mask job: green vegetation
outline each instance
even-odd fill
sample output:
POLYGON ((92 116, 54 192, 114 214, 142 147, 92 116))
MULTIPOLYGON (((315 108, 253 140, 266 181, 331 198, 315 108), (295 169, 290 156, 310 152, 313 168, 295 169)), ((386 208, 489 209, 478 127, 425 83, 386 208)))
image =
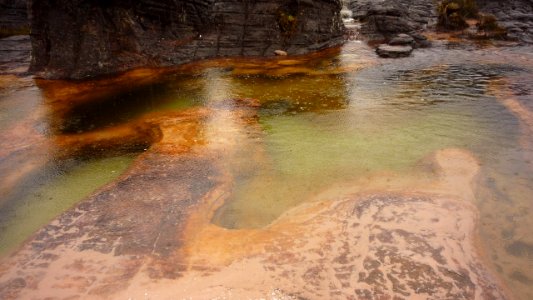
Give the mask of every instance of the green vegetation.
POLYGON ((477 32, 471 31, 468 34, 469 37, 475 39, 503 39, 507 38, 507 31, 498 24, 496 17, 492 15, 479 13, 475 0, 442 0, 438 6, 438 20, 437 27, 442 30, 460 30, 468 28, 469 26, 466 19, 473 19, 477 20, 477 32))
POLYGON ((503 39, 507 37, 507 30, 499 25, 496 19, 493 15, 485 14, 479 14, 479 22, 477 25, 478 33, 482 34, 481 37, 486 38, 492 38, 503 39))
POLYGON ((280 10, 277 14, 278 24, 280 28, 281 32, 284 37, 290 37, 296 32, 298 21, 297 23, 297 18, 293 15, 289 13, 280 10))
POLYGON ((467 28, 468 26, 466 19, 471 18, 478 18, 478 10, 476 2, 473 0, 443 0, 438 6, 438 21, 437 25, 440 29, 451 30, 458 30, 467 28))

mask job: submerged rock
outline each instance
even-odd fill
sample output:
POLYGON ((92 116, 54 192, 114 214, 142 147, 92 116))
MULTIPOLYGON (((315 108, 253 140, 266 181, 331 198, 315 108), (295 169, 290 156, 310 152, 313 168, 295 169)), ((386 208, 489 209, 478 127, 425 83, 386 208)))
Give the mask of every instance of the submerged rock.
MULTIPOLYGON (((407 182, 402 188, 389 191, 377 182, 403 182, 399 177, 378 176, 342 188, 334 187, 316 198, 317 201, 302 205, 288 212, 266 228, 257 230, 226 230, 209 225, 199 230, 195 222, 194 238, 187 246, 191 271, 177 282, 155 283, 146 278, 140 280, 148 290, 157 290, 162 298, 172 298, 177 293, 182 297, 216 298, 227 295, 233 298, 259 298, 280 293, 290 299, 349 299, 354 295, 359 299, 507 299, 504 290, 478 255, 476 241, 477 210, 473 204, 472 179, 478 174, 479 164, 469 153, 458 149, 447 149, 436 153, 428 160, 437 174, 438 181, 407 182)), ((119 295, 141 295, 144 290, 132 285, 119 295)))
MULTIPOLYGON (((219 147, 209 148, 215 152, 191 151, 176 146, 189 140, 186 127, 195 127, 207 111, 194 110, 166 120, 162 129, 164 137, 118 181, 103 189, 58 218, 32 238, 26 246, 3 262, 0 271, 0 295, 3 299, 89 296, 96 299, 122 298, 146 296, 148 291, 159 299, 228 297, 239 299, 278 295, 289 298, 326 299, 344 299, 354 295, 362 299, 383 298, 506 299, 505 292, 478 255, 476 240, 477 209, 471 203, 474 198, 471 184, 479 170, 479 163, 467 152, 454 149, 439 151, 428 160, 436 174, 433 180, 419 179, 410 181, 389 175, 366 178, 343 189, 342 195, 325 192, 312 202, 296 207, 265 228, 250 230, 227 230, 210 224, 210 216, 230 194, 231 182, 221 165, 212 164, 212 159, 229 150, 225 139, 219 147), (393 191, 383 187, 396 181, 393 191)), ((243 109, 242 117, 253 117, 253 110, 243 109)))
POLYGON ((46 78, 72 78, 77 79, 120 72, 139 67, 149 67, 170 66, 207 58, 225 56, 273 56, 276 49, 284 49, 292 54, 301 54, 339 45, 343 42, 342 33, 343 26, 340 15, 341 5, 340 0, 288 1, 195 0, 191 1, 180 0, 134 1, 121 0, 104 2, 93 0, 88 1, 76 0, 44 1, 32 0, 30 4, 33 56, 31 68, 38 76, 46 78))
POLYGON ((406 46, 396 46, 390 45, 382 44, 377 47, 376 52, 380 57, 389 58, 396 58, 405 57, 409 56, 412 52, 413 51, 413 47, 408 45, 406 46))

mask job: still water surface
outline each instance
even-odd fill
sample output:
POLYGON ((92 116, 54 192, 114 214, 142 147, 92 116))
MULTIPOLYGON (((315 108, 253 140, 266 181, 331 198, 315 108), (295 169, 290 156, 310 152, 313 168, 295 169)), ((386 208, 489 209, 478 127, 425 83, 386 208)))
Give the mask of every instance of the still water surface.
MULTIPOLYGON (((394 172, 411 176, 421 161, 438 149, 461 148, 473 152, 482 165, 482 173, 477 180, 476 203, 480 211, 480 230, 488 261, 520 299, 533 298, 533 203, 533 143, 531 114, 533 99, 529 86, 533 77, 533 57, 530 47, 507 48, 447 47, 441 43, 431 49, 419 50, 410 58, 394 60, 376 60, 370 48, 354 41, 339 51, 313 57, 274 61, 234 60, 194 65, 160 77, 154 82, 138 84, 131 82, 124 88, 90 101, 63 101, 58 105, 54 97, 33 87, 17 89, 3 93, 0 120, 5 132, 17 136, 16 129, 28 124, 46 140, 59 136, 89 133, 127 123, 149 113, 163 113, 204 106, 212 107, 228 99, 253 98, 261 103, 258 109, 260 134, 250 134, 240 150, 222 159, 234 179, 231 197, 217 211, 211 222, 227 229, 263 227, 273 221, 286 211, 334 185, 346 183, 381 172, 394 172), (26 106, 15 105, 15 99, 25 99, 26 106), (503 100, 510 97, 514 101, 511 106, 503 100)), ((18 179, 0 201, 0 253, 8 253, 46 223, 105 184, 116 179, 146 147, 137 145, 105 153, 96 150, 72 155, 60 154, 66 150, 50 147, 38 152, 46 163, 35 162, 35 169, 18 179)), ((0 160, 5 174, 17 173, 25 162, 12 163, 15 151, 0 160)))

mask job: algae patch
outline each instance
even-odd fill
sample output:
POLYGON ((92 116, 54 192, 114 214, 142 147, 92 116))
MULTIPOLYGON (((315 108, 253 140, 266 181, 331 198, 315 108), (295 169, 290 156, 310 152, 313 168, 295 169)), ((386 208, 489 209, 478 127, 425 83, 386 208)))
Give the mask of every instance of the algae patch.
POLYGON ((83 162, 53 178, 48 182, 28 192, 23 198, 1 208, 0 213, 2 217, 0 223, 0 256, 6 255, 40 228, 48 223, 58 215, 89 195, 97 189, 119 177, 128 167, 134 159, 133 155, 96 159, 83 162))

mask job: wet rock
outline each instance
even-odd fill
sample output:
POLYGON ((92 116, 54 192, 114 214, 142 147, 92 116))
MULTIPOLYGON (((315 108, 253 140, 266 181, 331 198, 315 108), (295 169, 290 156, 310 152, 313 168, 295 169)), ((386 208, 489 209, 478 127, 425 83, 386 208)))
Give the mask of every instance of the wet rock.
MULTIPOLYGON (((338 196, 333 201, 326 195, 324 200, 303 205, 288 212, 275 222, 261 230, 243 232, 247 238, 238 240, 237 235, 212 226, 194 242, 196 246, 190 249, 192 264, 220 265, 221 269, 205 275, 201 279, 193 273, 183 278, 182 284, 194 286, 194 292, 185 295, 191 297, 207 295, 211 298, 222 293, 223 289, 230 289, 236 298, 261 298, 269 294, 269 286, 275 286, 288 294, 305 299, 350 299, 354 294, 363 299, 507 299, 504 291, 485 265, 475 249, 477 214, 476 208, 468 201, 474 197, 469 183, 479 170, 478 164, 474 158, 456 148, 441 151, 432 157, 435 171, 444 183, 456 191, 453 196, 436 191, 426 192, 419 188, 407 187, 403 192, 365 193, 365 188, 375 191, 366 182, 354 188, 357 194, 338 196), (233 263, 221 263, 217 260, 224 255, 233 256, 233 263), (243 256, 241 248, 257 248, 256 252, 248 250, 243 256), (207 240, 212 244, 211 249, 206 249, 207 240), (249 273, 257 274, 250 278, 249 273)), ((175 292, 175 285, 161 286, 154 284, 152 290, 159 286, 159 291, 175 292)), ((428 188, 428 182, 420 184, 428 188)), ((133 289, 123 295, 133 293, 133 289)))
POLYGON ((387 58, 397 58, 410 56, 413 50, 413 46, 393 46, 384 44, 380 44, 376 50, 376 52, 380 57, 387 58))
POLYGON ((410 46, 414 48, 427 48, 431 46, 431 42, 423 35, 419 33, 415 32, 412 32, 408 34, 399 34, 391 39, 389 40, 388 44, 392 46, 410 46))
POLYGON ((401 45, 399 46, 408 45, 413 45, 415 41, 414 38, 409 35, 405 34, 399 34, 390 40, 388 44, 391 45, 396 46, 401 45))
POLYGON ((511 39, 517 40, 524 43, 533 44, 533 2, 529 0, 514 0, 506 1, 484 0, 478 0, 477 2, 481 12, 493 15, 495 16, 500 26, 507 30, 507 36, 511 39))
POLYGON ((276 49, 283 49, 292 54, 302 54, 339 45, 343 42, 342 33, 343 26, 340 16, 341 4, 339 0, 287 1, 196 0, 192 1, 179 0, 135 1, 120 0, 111 2, 71 0, 49 1, 34 1, 29 3, 31 19, 33 57, 31 68, 38 76, 46 78, 73 78, 77 79, 120 72, 139 67, 150 67, 171 66, 205 58, 225 56, 273 56, 276 49))
MULTIPOLYGON (((236 122, 255 123, 257 99, 225 99, 225 105, 208 110, 200 108, 154 117, 146 116, 142 121, 157 126, 161 136, 119 180, 96 192, 74 208, 64 213, 37 233, 19 254, 23 256, 30 253, 28 268, 15 267, 10 274, 4 264, 0 268, 0 299, 33 298, 47 298, 43 295, 21 296, 31 292, 28 286, 36 284, 49 275, 54 287, 61 290, 62 296, 84 290, 99 299, 126 287, 145 262, 150 261, 144 270, 152 278, 178 278, 184 270, 184 256, 179 252, 183 245, 187 220, 204 201, 210 201, 226 183, 227 179, 216 161, 238 143, 229 140, 236 134, 232 130, 229 137, 222 137, 224 150, 217 150, 216 143, 210 143, 209 148, 198 146, 203 145, 202 136, 205 120, 210 113, 229 114, 228 106, 236 122), (61 274, 50 275, 55 265, 61 265, 61 274), (100 274, 102 281, 97 283, 94 278, 100 274), (75 285, 77 290, 69 289, 75 285)), ((132 129, 140 129, 134 122, 132 129)), ((227 132, 221 129, 218 136, 227 132)))
POLYGON ((13 75, 22 75, 26 73, 31 54, 31 50, 30 37, 26 35, 18 35, 16 36, 11 36, 6 38, 0 39, 0 75, 12 74, 13 75))
POLYGON ((0 0, 0 38, 7 36, 15 35, 28 34, 29 32, 29 26, 26 1, 24 0, 0 0))
POLYGON ((416 32, 414 32, 410 33, 410 35, 415 41, 414 47, 417 48, 426 48, 431 47, 432 44, 431 43, 427 38, 427 37, 421 34, 416 32))
MULTIPOLYGON (((116 182, 105 187, 43 228, 21 250, 0 263, 0 299, 75 298, 87 295, 91 298, 106 299, 138 298, 154 291, 160 299, 191 298, 215 298, 224 295, 235 299, 262 298, 266 295, 285 295, 289 298, 322 299, 347 299, 355 293, 361 297, 378 297, 384 299, 415 298, 458 299, 505 299, 505 294, 479 256, 475 248, 477 216, 471 184, 479 171, 479 163, 467 153, 453 149, 441 150, 432 157, 435 181, 410 182, 402 189, 397 185, 392 192, 381 186, 367 186, 373 180, 354 183, 353 190, 339 197, 316 199, 293 209, 265 228, 244 230, 229 230, 212 225, 210 216, 231 194, 232 179, 225 175, 223 164, 213 163, 228 151, 241 146, 244 141, 238 138, 229 145, 227 140, 236 133, 233 129, 214 132, 217 136, 227 133, 218 146, 210 143, 208 152, 199 142, 193 152, 182 147, 203 134, 202 124, 210 116, 208 110, 194 109, 187 112, 169 116, 161 124, 163 139, 154 145, 116 182)), ((241 108, 235 117, 256 119, 254 100, 231 102, 241 108)))
POLYGON ((352 0, 349 7, 353 12, 355 18, 363 22, 362 33, 371 39, 389 39, 395 35, 401 33, 408 33, 424 29, 436 21, 435 4, 431 1, 416 0, 404 1, 399 1, 387 0, 383 1, 363 0, 352 0))

